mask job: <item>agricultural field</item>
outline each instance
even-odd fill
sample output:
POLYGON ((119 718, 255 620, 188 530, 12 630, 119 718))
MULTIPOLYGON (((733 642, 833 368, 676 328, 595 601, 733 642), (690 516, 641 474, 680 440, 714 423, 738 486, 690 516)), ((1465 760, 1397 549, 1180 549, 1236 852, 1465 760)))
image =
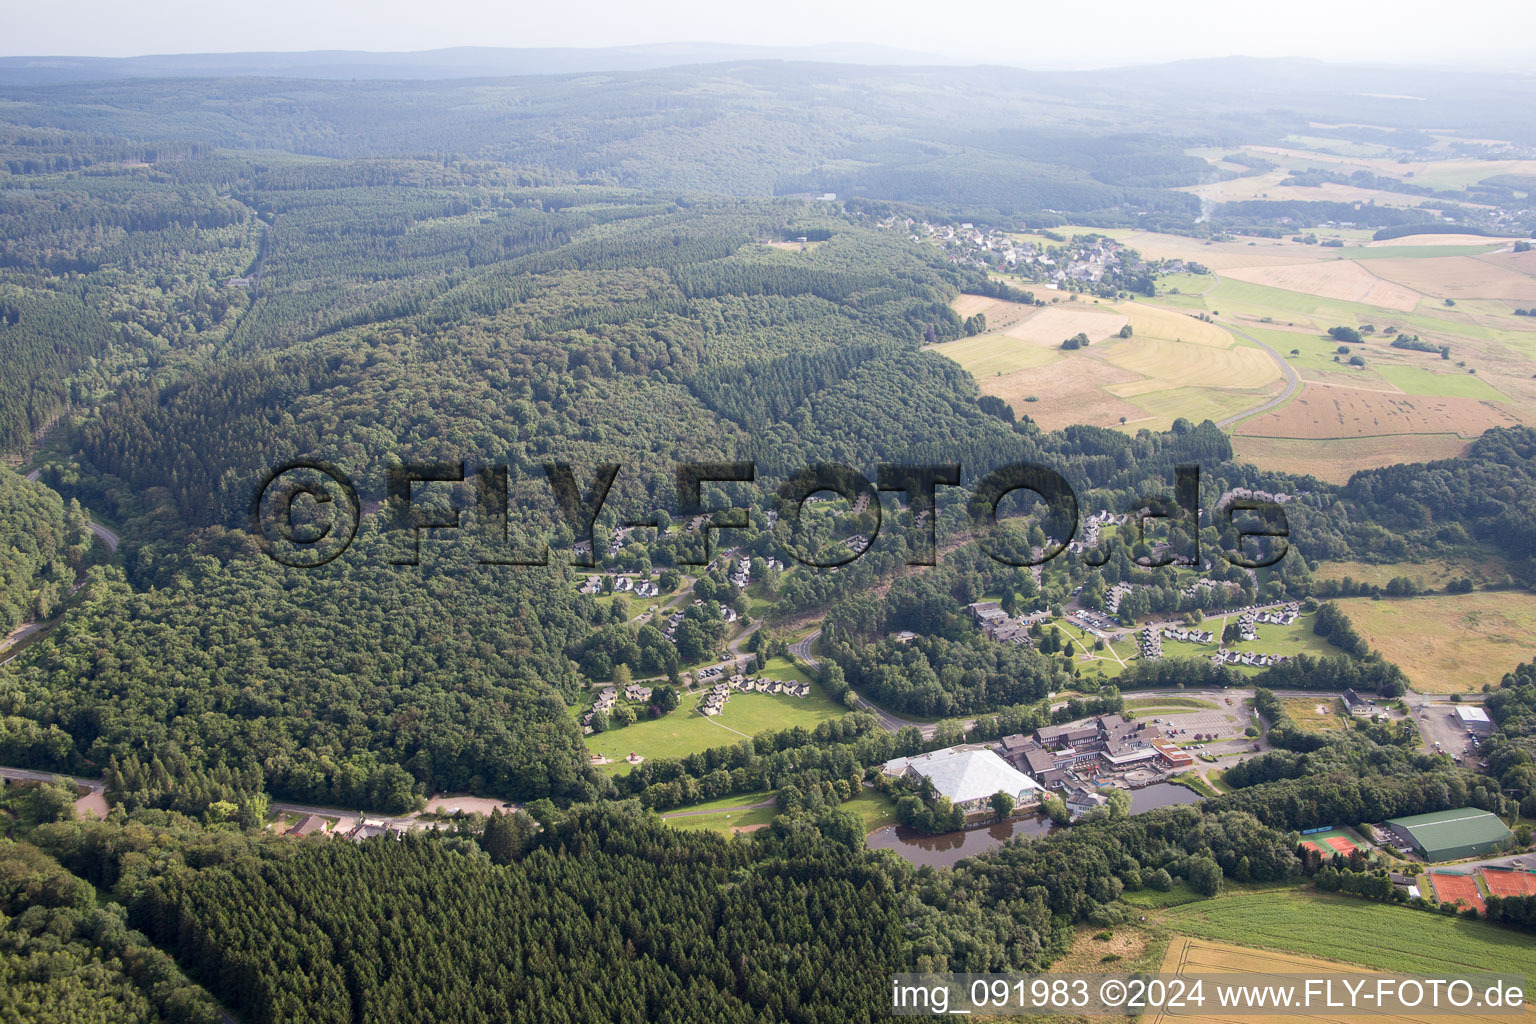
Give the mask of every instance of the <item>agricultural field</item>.
POLYGON ((982 384, 988 378, 1043 366, 1064 356, 1060 352, 1001 333, 987 333, 971 337, 926 347, 957 362, 982 384))
POLYGON ((1423 298, 1417 290, 1378 277, 1357 262, 1342 259, 1329 262, 1313 262, 1282 266, 1231 268, 1220 272, 1221 276, 1235 280, 1315 296, 1403 312, 1412 311, 1423 298))
POLYGON ((1104 390, 1104 385, 1137 381, 1139 376, 1111 364, 1090 347, 1035 369, 1018 371, 998 377, 978 378, 981 393, 994 395, 1008 403, 1018 416, 1029 416, 1044 429, 1052 430, 1076 424, 1110 426, 1147 415, 1143 409, 1104 390))
POLYGON ((1536 301, 1536 279, 1531 276, 1532 261, 1522 260, 1530 253, 1510 254, 1503 261, 1496 255, 1371 259, 1368 264, 1369 272, 1379 278, 1436 299, 1450 298, 1459 300, 1477 298, 1503 299, 1519 305, 1528 305, 1536 301), (1515 266, 1527 268, 1524 272, 1502 264, 1510 260, 1521 260, 1515 266))
POLYGON ((1495 402, 1507 400, 1506 396, 1488 384, 1483 378, 1460 371, 1439 371, 1417 366, 1382 364, 1376 370, 1392 385, 1407 394, 1472 398, 1480 401, 1495 402))
MULTIPOLYGON (((1424 235, 1374 242, 1366 229, 1325 229, 1313 233, 1342 242, 1338 247, 1307 244, 1288 238, 1232 238, 1216 241, 1130 230, 1101 230, 1068 226, 1056 230, 1064 236, 1096 230, 1152 258, 1200 263, 1213 274, 1174 273, 1161 280, 1157 299, 1114 305, 1134 330, 1132 339, 1109 338, 1106 320, 1092 349, 1049 361, 995 341, 969 340, 943 347, 975 374, 981 387, 1048 429, 1084 422, 1129 429, 1165 429, 1176 419, 1236 419, 1280 392, 1284 382, 1269 354, 1233 336, 1228 323, 1274 349, 1302 377, 1302 386, 1284 405, 1239 423, 1233 441, 1238 454, 1255 465, 1342 483, 1357 470, 1461 454, 1467 442, 1493 427, 1536 422, 1536 323, 1512 315, 1515 307, 1536 305, 1536 253, 1513 253, 1510 240, 1471 235, 1424 235), (1390 348, 1389 327, 1451 349, 1449 360, 1434 352, 1390 348), (1339 325, 1375 329, 1344 354, 1326 331, 1339 325), (1215 324, 1195 320, 1196 313, 1214 316, 1215 324), (1351 356, 1363 357, 1365 366, 1350 366, 1351 356)), ((1001 332, 1055 349, 1067 333, 1063 306, 1051 306, 1001 332)), ((1317 167, 1319 159, 1389 165, 1391 175, 1412 167, 1358 153, 1348 157, 1282 147, 1282 155, 1317 167)), ((1426 164, 1443 174, 1449 166, 1495 174, 1498 161, 1448 161, 1426 164)), ((1250 176, 1208 187, 1252 190, 1269 176, 1250 176)), ((1330 187, 1287 188, 1316 200, 1330 187)), ((1073 303, 1085 316, 1102 317, 1108 312, 1073 303)))
POLYGON ((1281 373, 1270 356, 1259 348, 1247 345, 1222 348, 1202 343, 1134 337, 1116 345, 1106 356, 1109 361, 1144 378, 1132 384, 1114 384, 1106 387, 1113 394, 1126 397, 1182 386, 1230 389, 1258 389, 1279 379, 1281 373))
MULTIPOLYGON (((1059 348, 1062 342, 1080 333, 1086 334, 1091 343, 1099 343, 1115 336, 1127 322, 1128 317, 1109 308, 1082 302, 1065 302, 1036 309, 1031 314, 1015 323, 1002 329, 1002 333, 1017 340, 1053 349, 1059 348)), ((990 316, 987 329, 994 330, 990 316)))
MULTIPOLYGON (((1337 965, 1316 957, 1259 950, 1249 947, 1180 936, 1171 941, 1157 973, 1167 975, 1249 974, 1256 973, 1301 977, 1330 969, 1337 970, 1337 965)), ((1254 1019, 1249 1014, 1212 1008, 1211 1013, 1194 1013, 1186 1010, 1149 1015, 1145 1019, 1156 1024, 1170 1024, 1174 1021, 1189 1022, 1226 1022, 1254 1019)), ((1420 1015, 1404 1016, 1376 1012, 1352 1014, 1329 1012, 1326 1019, 1337 1024, 1375 1022, 1413 1024, 1424 1019, 1420 1015)), ((1471 1022, 1493 1022, 1512 1019, 1507 1015, 1468 1013, 1457 1015, 1457 1020, 1471 1022)), ((1264 1018, 1282 1022, 1320 1019, 1314 1015, 1264 1018)), ((1476 969, 1465 965, 1461 973, 1471 973, 1476 969)))
POLYGON ((1400 436, 1363 437, 1344 440, 1313 440, 1235 435, 1232 440, 1235 452, 1239 459, 1267 469, 1299 475, 1311 475, 1329 483, 1344 484, 1355 472, 1408 462, 1425 461, 1457 457, 1466 451, 1469 441, 1453 433, 1413 435, 1410 448, 1400 436))
POLYGON ((1203 185, 1184 186, 1178 189, 1218 203, 1260 199, 1276 201, 1372 203, 1381 206, 1418 207, 1425 197, 1330 182, 1313 186, 1281 185, 1291 172, 1282 169, 1203 185))
MULTIPOLYGON (((632 725, 586 736, 587 751, 610 758, 610 763, 599 768, 619 774, 631 767, 623 760, 631 751, 647 758, 677 758, 713 747, 726 746, 758 734, 798 726, 812 728, 821 721, 843 715, 847 710, 814 685, 808 698, 762 693, 732 693, 720 716, 704 716, 695 709, 703 692, 684 693, 677 711, 657 719, 643 718, 632 725)), ((762 674, 773 678, 804 680, 804 675, 782 659, 774 659, 762 674)))
POLYGON ((1536 635, 1536 595, 1517 590, 1376 600, 1365 598, 1339 600, 1360 634, 1380 653, 1403 670, 1416 690, 1429 693, 1464 692, 1498 684, 1504 673, 1531 657, 1531 638, 1536 635))
MULTIPOLYGON (((1427 434, 1454 434, 1469 440, 1492 428, 1518 425, 1520 421, 1494 404, 1474 398, 1412 395, 1396 391, 1309 383, 1289 404, 1239 425, 1237 433, 1245 435, 1316 440, 1427 434)), ((1410 462, 1423 458, 1411 447, 1412 441, 1402 440, 1405 455, 1410 462)))
POLYGON ((1196 939, 1265 949, 1421 976, 1442 976, 1482 972, 1509 972, 1532 976, 1536 969, 1536 945, 1521 933, 1477 921, 1468 921, 1390 905, 1296 888, 1237 892, 1165 911, 1157 922, 1173 931, 1196 939))

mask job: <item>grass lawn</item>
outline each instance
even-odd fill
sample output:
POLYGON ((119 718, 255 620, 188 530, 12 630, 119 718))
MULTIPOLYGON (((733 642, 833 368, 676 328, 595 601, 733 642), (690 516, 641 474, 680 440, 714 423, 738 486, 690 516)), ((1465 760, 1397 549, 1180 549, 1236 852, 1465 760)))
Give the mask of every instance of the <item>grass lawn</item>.
MULTIPOLYGON (((758 675, 779 680, 812 683, 812 678, 786 657, 780 656, 769 660, 758 675)), ((796 703, 807 703, 815 700, 821 695, 819 690, 813 690, 812 696, 796 703)), ((732 707, 728 702, 726 710, 727 715, 732 707)))
POLYGON ((1198 698, 1173 696, 1149 696, 1137 698, 1128 698, 1125 702, 1126 708, 1154 708, 1158 710, 1168 710, 1173 708, 1220 709, 1220 705, 1214 702, 1198 698))
POLYGON ((1498 684, 1503 674, 1531 658, 1532 636, 1536 634, 1536 595, 1521 591, 1506 591, 1375 600, 1368 598, 1341 599, 1339 603, 1363 637, 1387 659, 1402 669, 1416 690, 1431 693, 1465 692, 1478 689, 1485 683, 1498 684))
MULTIPOLYGON (((1240 642, 1230 646, 1235 650, 1290 656, 1303 653, 1319 656, 1338 656, 1341 651, 1313 632, 1314 613, 1303 613, 1289 626, 1260 623, 1258 627, 1258 639, 1250 642, 1240 642)), ((1221 637, 1229 616, 1213 614, 1207 616, 1201 627, 1221 637)), ((1240 672, 1254 674, 1263 670, 1252 666, 1229 666, 1240 672)), ((1209 652, 1211 648, 1204 648, 1188 645, 1193 653, 1209 652)), ((1164 641, 1165 652, 1169 649, 1171 643, 1164 641)))
POLYGON ((1139 890, 1123 892, 1121 899, 1132 906, 1144 909, 1154 909, 1174 907, 1184 904, 1207 901, 1207 898, 1191 889, 1183 879, 1175 878, 1171 890, 1164 892, 1145 887, 1139 890))
POLYGON ((1284 698, 1281 704, 1300 728, 1311 732, 1342 731, 1347 727, 1348 716, 1343 707, 1341 700, 1321 694, 1317 697, 1284 698))
MULTIPOLYGON (((663 815, 669 825, 677 828, 728 832, 734 829, 769 823, 778 813, 776 806, 753 807, 773 798, 772 792, 764 791, 755 794, 735 795, 717 800, 670 811, 663 815), (679 811, 707 811, 711 813, 674 816, 679 811)), ((840 808, 861 817, 865 833, 896 823, 895 804, 885 794, 865 789, 840 808)))
POLYGON ((1122 640, 1112 643, 1106 641, 1105 649, 1101 651, 1094 650, 1094 644, 1097 639, 1078 627, 1066 621, 1051 621, 1045 628, 1054 628, 1063 636, 1071 638, 1074 661, 1084 675, 1113 678, 1121 674, 1132 660, 1138 656, 1134 640, 1122 640), (1082 660, 1080 656, 1086 654, 1090 656, 1087 660, 1082 660))
POLYGON ((897 823, 895 804, 887 795, 874 790, 864 789, 851 800, 842 805, 842 809, 858 814, 863 820, 866 834, 880 828, 897 823))
POLYGON ((1171 908, 1161 915, 1160 923, 1183 934, 1214 940, 1325 958, 1382 970, 1437 978, 1477 972, 1521 973, 1529 976, 1536 971, 1536 946, 1528 935, 1479 922, 1298 888, 1239 892, 1171 908))
MULTIPOLYGON (((640 719, 636 724, 585 737, 588 751, 609 757, 614 762, 600 769, 621 774, 631 767, 622 760, 631 750, 647 758, 678 758, 714 747, 727 746, 760 733, 798 726, 812 728, 823 720, 840 716, 848 710, 831 699, 814 683, 810 695, 802 699, 780 694, 732 693, 721 715, 711 717, 702 715, 695 709, 703 693, 683 694, 677 711, 658 719, 640 719)), ((804 675, 786 662, 776 667, 774 658, 764 674, 774 678, 808 681, 804 675)))
POLYGON ((780 812, 773 806, 759 808, 728 810, 715 813, 668 818, 665 822, 671 827, 688 830, 709 830, 723 832, 730 832, 734 829, 766 825, 780 812))

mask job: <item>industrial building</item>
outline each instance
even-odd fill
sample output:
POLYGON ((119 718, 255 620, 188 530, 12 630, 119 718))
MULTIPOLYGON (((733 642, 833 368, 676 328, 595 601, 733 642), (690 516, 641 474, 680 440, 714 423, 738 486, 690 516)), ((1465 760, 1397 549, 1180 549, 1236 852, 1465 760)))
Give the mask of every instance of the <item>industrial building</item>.
POLYGON ((1473 706, 1461 705, 1454 709, 1453 714, 1462 728, 1477 735, 1486 736, 1492 732, 1492 724, 1490 718, 1482 708, 1473 706))
POLYGON ((1428 862, 1449 861, 1495 853, 1511 838, 1511 832, 1498 817, 1486 811, 1467 807, 1388 820, 1385 824, 1401 847, 1411 849, 1428 862))

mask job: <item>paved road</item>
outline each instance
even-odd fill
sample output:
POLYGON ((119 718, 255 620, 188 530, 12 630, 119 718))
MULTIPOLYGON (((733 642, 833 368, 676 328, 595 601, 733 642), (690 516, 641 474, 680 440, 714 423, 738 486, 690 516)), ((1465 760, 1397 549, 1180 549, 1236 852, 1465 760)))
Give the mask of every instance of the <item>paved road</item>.
MULTIPOLYGON (((0 639, 0 654, 18 644, 32 634, 44 628, 42 624, 34 622, 27 622, 18 627, 6 637, 0 639)), ((6 658, 0 658, 0 663, 10 659, 6 658)))
POLYGON ((115 553, 120 543, 120 537, 112 529, 93 521, 88 525, 91 531, 98 539, 102 541, 111 553, 115 553))
MULTIPOLYGON (((895 732, 908 726, 916 726, 925 738, 931 738, 937 730, 937 725, 933 723, 919 723, 901 719, 878 707, 855 692, 856 706, 861 710, 874 714, 886 730, 895 732)), ((820 636, 822 631, 818 629, 788 648, 790 654, 812 668, 819 666, 819 660, 811 654, 811 647, 820 636)), ((969 729, 974 724, 974 720, 965 723, 965 728, 969 729)))
POLYGON ((46 782, 50 782, 56 779, 64 778, 79 786, 95 790, 103 789, 105 785, 103 780, 67 776, 57 772, 38 771, 0 766, 0 776, 7 779, 46 782))
MULTIPOLYGON (((90 529, 95 536, 102 541, 111 553, 115 553, 120 543, 120 537, 111 529, 101 524, 93 522, 90 525, 90 529)), ((30 482, 35 482, 40 478, 41 468, 37 468, 27 473, 24 478, 30 482)))
POLYGON ((1253 408, 1216 422, 1218 427, 1226 428, 1246 418, 1266 412, 1288 401, 1300 386, 1299 375, 1274 348, 1229 323, 1225 322, 1221 324, 1238 335, 1258 346, 1268 353, 1280 368, 1286 379, 1286 388, 1280 395, 1253 408))
POLYGON ((811 646, 821 635, 822 630, 818 629, 788 648, 791 654, 812 668, 816 668, 820 661, 811 654, 811 646))

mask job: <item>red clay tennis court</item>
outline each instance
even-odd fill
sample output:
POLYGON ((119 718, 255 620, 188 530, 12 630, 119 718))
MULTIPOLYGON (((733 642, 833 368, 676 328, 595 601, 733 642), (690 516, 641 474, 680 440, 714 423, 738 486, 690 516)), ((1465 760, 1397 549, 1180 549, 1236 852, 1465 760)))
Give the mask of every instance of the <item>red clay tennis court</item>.
POLYGON ((1323 852, 1319 846, 1313 842, 1309 841, 1302 841, 1300 845, 1308 851, 1317 853, 1321 856, 1323 852))
POLYGON ((1440 872, 1430 872, 1430 879, 1437 899, 1443 903, 1463 902, 1473 907, 1480 913, 1485 912, 1485 906, 1473 876, 1440 872))
POLYGON ((1349 839, 1341 837, 1327 837, 1324 841, 1336 851, 1345 856, 1348 856, 1356 851, 1357 847, 1349 839))
POLYGON ((1483 868, 1481 874, 1490 894, 1505 897, 1509 896, 1536 895, 1536 874, 1518 870, 1502 870, 1483 868))

